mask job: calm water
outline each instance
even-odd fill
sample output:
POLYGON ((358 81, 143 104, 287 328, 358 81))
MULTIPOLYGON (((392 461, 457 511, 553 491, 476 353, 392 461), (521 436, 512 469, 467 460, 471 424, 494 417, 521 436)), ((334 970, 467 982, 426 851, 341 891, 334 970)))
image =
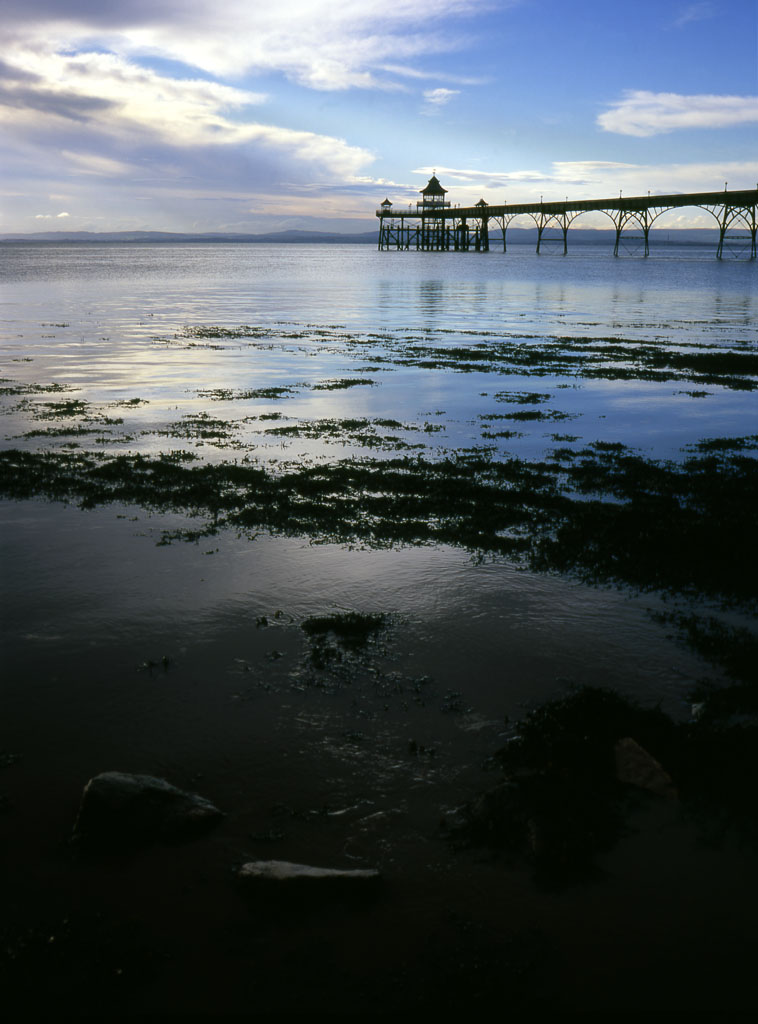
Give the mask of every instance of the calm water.
MULTIPOLYGON (((0 247, 3 445, 38 451, 159 452, 184 450, 209 461, 252 460, 275 468, 364 456, 441 458, 454 451, 490 451, 495 458, 541 458, 558 445, 580 447, 595 441, 621 442, 650 457, 678 459, 694 441, 758 432, 756 393, 679 374, 640 376, 634 352, 757 351, 758 297, 754 264, 715 260, 710 250, 670 249, 651 259, 613 259, 608 251, 584 247, 564 259, 515 248, 506 255, 381 253, 365 246, 8 246, 0 247), (476 362, 460 352, 504 343, 530 357, 519 363, 501 352, 476 362), (561 364, 561 350, 580 360, 561 364)), ((453 780, 502 737, 503 718, 573 682, 611 685, 684 715, 691 683, 716 671, 681 646, 649 614, 660 598, 593 588, 442 546, 373 551, 314 541, 310 536, 239 538, 232 530, 192 543, 157 544, 164 530, 187 521, 131 505, 82 510, 38 501, 2 504, 3 625, 6 632, 5 745, 56 755, 60 779, 86 777, 96 769, 148 770, 185 779, 200 769, 224 792, 253 765, 269 795, 278 787, 298 791, 313 766, 329 780, 319 800, 340 803, 366 788, 407 792, 421 769, 397 762, 410 735, 449 753, 424 770, 427 779, 453 780), (348 680, 333 674, 317 692, 311 684, 301 623, 305 616, 351 610, 388 614, 391 627, 348 680), (276 753, 297 748, 305 760, 290 772, 276 753)))

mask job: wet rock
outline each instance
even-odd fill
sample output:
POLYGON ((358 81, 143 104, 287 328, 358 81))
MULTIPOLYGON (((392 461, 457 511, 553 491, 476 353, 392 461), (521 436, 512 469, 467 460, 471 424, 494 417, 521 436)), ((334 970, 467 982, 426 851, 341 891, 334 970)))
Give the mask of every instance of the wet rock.
POLYGON ((486 791, 479 794, 471 801, 454 811, 445 820, 445 826, 453 837, 462 839, 475 845, 480 844, 513 847, 521 846, 527 821, 523 791, 519 784, 512 781, 505 781, 486 791))
POLYGON ((115 772, 106 772, 92 778, 85 786, 74 830, 74 839, 88 843, 97 844, 139 845, 158 841, 169 842, 190 839, 204 833, 218 823, 223 816, 221 811, 201 796, 180 790, 164 780, 156 777, 115 772))
POLYGON ((375 888, 382 878, 378 870, 372 869, 347 869, 322 868, 280 860, 262 860, 244 863, 237 872, 238 879, 244 883, 263 885, 269 888, 275 887, 289 890, 293 889, 313 891, 322 889, 326 891, 341 890, 369 890, 375 888))
POLYGON ((671 778, 653 757, 631 737, 625 737, 617 741, 614 749, 616 768, 616 777, 619 782, 641 788, 662 797, 674 799, 678 796, 676 788, 671 778))

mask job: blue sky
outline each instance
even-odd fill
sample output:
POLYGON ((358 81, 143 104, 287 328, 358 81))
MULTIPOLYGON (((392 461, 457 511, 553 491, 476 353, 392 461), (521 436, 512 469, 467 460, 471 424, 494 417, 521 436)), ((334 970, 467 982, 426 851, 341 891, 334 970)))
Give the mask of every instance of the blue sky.
MULTIPOLYGON (((454 202, 510 202, 717 189, 755 187, 758 177, 758 6, 754 0, 638 0, 632 4, 576 0, 290 0, 48 0, 0 0, 3 40, 0 56, 0 116, 4 141, 0 183, 0 233, 48 230, 268 231, 294 227, 354 231, 374 228, 373 210, 385 196, 402 203, 414 200, 434 168, 454 202)), ((695 209, 667 213, 664 226, 712 226, 710 215, 695 209)), ((601 214, 580 224, 608 227, 601 214)))

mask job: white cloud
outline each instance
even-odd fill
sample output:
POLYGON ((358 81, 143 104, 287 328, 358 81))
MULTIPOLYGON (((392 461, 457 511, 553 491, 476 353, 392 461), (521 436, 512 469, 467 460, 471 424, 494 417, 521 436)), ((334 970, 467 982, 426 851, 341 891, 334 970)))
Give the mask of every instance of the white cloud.
POLYGON ((683 8, 674 21, 674 27, 679 28, 693 22, 709 19, 715 15, 715 10, 713 4, 707 0, 701 0, 703 1, 690 4, 683 8))
POLYGON ((442 87, 431 89, 423 91, 424 105, 422 108, 422 113, 436 113, 444 106, 448 104, 453 97, 459 95, 461 91, 442 87))
POLYGON ((453 75, 443 71, 422 70, 395 64, 382 64, 379 69, 405 78, 417 80, 432 80, 447 81, 457 85, 478 86, 488 84, 489 78, 453 75))
POLYGON ((35 219, 41 220, 58 219, 63 218, 67 218, 71 215, 69 213, 64 211, 57 214, 36 214, 35 219))
POLYGON ((123 160, 120 152, 133 153, 135 147, 166 146, 185 152, 194 147, 231 148, 243 152, 250 146, 278 152, 307 165, 313 178, 351 177, 374 159, 368 151, 331 136, 276 126, 249 119, 249 107, 266 101, 263 95, 203 80, 170 78, 114 55, 92 52, 69 55, 26 50, 16 56, 13 66, 20 74, 0 92, 0 121, 22 137, 55 140, 57 131, 67 142, 62 151, 77 173, 106 176, 123 175, 133 169, 131 160, 123 160), (70 133, 73 127, 77 133, 78 145, 72 145, 70 133), (117 154, 106 151, 115 147, 121 151, 117 154))
POLYGON ((111 54, 89 52, 70 55, 25 50, 16 55, 12 64, 28 76, 17 84, 10 82, 4 90, 4 119, 11 121, 27 118, 32 110, 43 115, 90 123, 97 122, 105 128, 111 123, 122 127, 129 124, 184 144, 191 144, 212 137, 221 141, 238 133, 240 125, 225 119, 222 113, 265 102, 265 96, 208 81, 169 78, 111 54))
MULTIPOLYGON (((390 83, 375 72, 388 61, 403 62, 422 55, 448 52, 465 44, 464 34, 442 29, 443 19, 469 17, 492 7, 492 0, 396 0, 389 6, 382 0, 281 0, 268 4, 246 0, 217 0, 212 4, 173 0, 158 0, 107 5, 86 0, 67 0, 65 5, 48 0, 6 0, 5 30, 44 46, 50 38, 71 49, 104 48, 122 56, 161 55, 217 75, 238 75, 251 71, 281 71, 296 81, 317 89, 332 89, 385 87, 390 83)), ((519 0, 507 0, 508 7, 519 0)))
POLYGON ((683 95, 672 93, 656 93, 645 91, 627 91, 622 98, 597 118, 598 125, 605 131, 640 137, 647 137, 682 129, 721 128, 743 123, 758 122, 758 96, 698 95, 683 95))

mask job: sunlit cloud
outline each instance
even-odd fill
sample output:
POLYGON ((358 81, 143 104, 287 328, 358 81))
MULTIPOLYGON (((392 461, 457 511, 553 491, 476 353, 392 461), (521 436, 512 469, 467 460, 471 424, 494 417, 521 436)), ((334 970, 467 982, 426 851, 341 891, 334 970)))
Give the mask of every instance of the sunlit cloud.
POLYGON ((192 144, 212 137, 220 141, 238 134, 242 125, 223 116, 230 111, 264 103, 266 96, 208 81, 170 78, 111 54, 93 52, 71 55, 26 50, 15 57, 15 66, 28 74, 21 86, 9 83, 0 95, 0 115, 5 121, 24 120, 35 114, 98 124, 105 129, 123 130, 128 124, 184 144, 192 144))
POLYGON ((641 137, 647 137, 684 129, 708 129, 721 128, 758 121, 758 96, 694 95, 681 95, 673 93, 654 93, 646 91, 627 91, 622 98, 597 118, 597 124, 605 131, 641 137))
POLYGON ((64 139, 72 123, 79 132, 78 147, 65 146, 64 155, 81 173, 113 176, 128 172, 130 163, 107 151, 115 144, 128 151, 130 143, 170 146, 185 152, 194 147, 233 148, 243 151, 250 146, 285 152, 290 159, 307 164, 315 178, 354 175, 374 159, 368 151, 335 137, 268 124, 250 118, 250 108, 265 103, 265 95, 202 80, 170 78, 112 54, 92 53, 66 55, 26 51, 16 57, 16 66, 25 73, 18 86, 11 81, 0 95, 0 122, 23 137, 39 137, 54 142, 56 129, 64 139))
POLYGON ((280 71, 295 81, 316 89, 385 88, 390 84, 376 71, 389 61, 396 64, 430 54, 445 53, 465 45, 466 36, 435 28, 445 18, 465 18, 491 8, 491 0, 397 0, 391 6, 380 0, 281 0, 274 4, 251 3, 247 0, 219 0, 214 4, 191 3, 186 0, 159 0, 110 6, 82 0, 70 0, 64 5, 47 0, 30 0, 27 4, 9 0, 4 16, 6 30, 45 46, 51 37, 70 49, 99 48, 122 56, 161 55, 216 75, 239 75, 252 71, 280 71))

